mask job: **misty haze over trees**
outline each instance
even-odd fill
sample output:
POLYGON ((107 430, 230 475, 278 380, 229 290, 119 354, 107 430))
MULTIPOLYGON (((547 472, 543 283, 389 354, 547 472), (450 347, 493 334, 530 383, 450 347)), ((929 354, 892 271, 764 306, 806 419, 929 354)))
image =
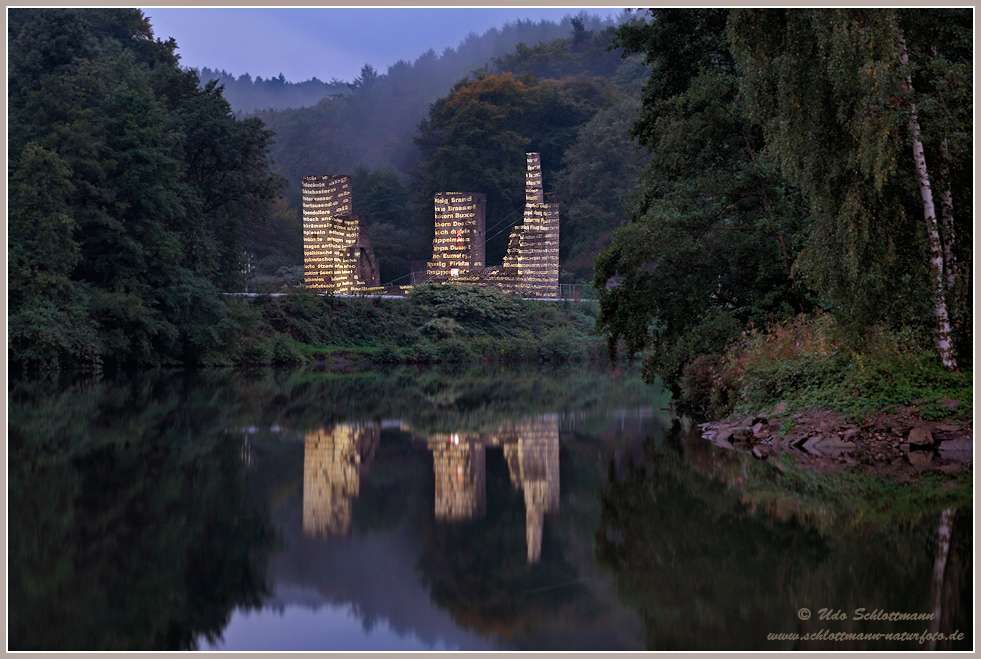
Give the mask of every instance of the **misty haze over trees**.
POLYGON ((247 73, 236 76, 223 70, 218 71, 205 66, 197 71, 203 85, 214 80, 223 87, 223 95, 238 116, 247 115, 263 109, 280 109, 312 106, 327 96, 345 94, 350 88, 342 81, 333 79, 329 82, 324 82, 315 77, 309 80, 298 82, 287 81, 282 73, 275 77, 264 79, 259 75, 254 79, 247 73))
MULTIPOLYGON (((338 94, 330 94, 311 107, 261 110, 257 114, 275 134, 271 155, 274 169, 290 182, 284 193, 291 209, 300 210, 300 179, 307 174, 354 173, 354 204, 367 221, 383 281, 405 283, 413 264, 431 258, 433 227, 432 195, 450 189, 487 193, 488 263, 502 259, 511 226, 521 219, 514 210, 523 204, 524 151, 541 151, 546 189, 557 192, 562 211, 562 260, 569 263, 562 281, 589 282, 593 257, 617 224, 625 219, 627 202, 644 160, 627 133, 648 70, 638 55, 624 59, 618 50, 610 50, 617 25, 634 19, 627 11, 616 21, 580 13, 560 21, 519 21, 466 37, 457 48, 425 52, 413 62, 397 61, 382 74, 369 65, 338 94), (567 150, 573 147, 592 161, 564 160, 567 150)), ((244 112, 257 104, 259 90, 280 89, 282 98, 295 93, 290 83, 276 80, 258 83, 222 76, 233 110, 244 112)), ((300 263, 303 255, 296 223, 283 228, 297 235, 289 255, 267 253, 259 262, 258 271, 265 276, 283 275, 286 262, 300 263)), ((319 87, 325 94, 338 87, 339 80, 319 87)))

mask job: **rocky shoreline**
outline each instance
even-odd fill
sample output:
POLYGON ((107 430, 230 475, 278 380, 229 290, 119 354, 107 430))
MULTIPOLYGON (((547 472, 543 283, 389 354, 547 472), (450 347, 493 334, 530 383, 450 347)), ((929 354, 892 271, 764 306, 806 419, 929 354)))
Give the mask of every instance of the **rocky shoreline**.
MULTIPOLYGON (((865 472, 897 477, 903 480, 915 479, 922 472, 935 470, 950 472, 971 468, 973 463, 973 430, 970 424, 952 420, 930 421, 922 418, 916 406, 902 407, 891 413, 881 412, 867 417, 859 423, 848 423, 831 410, 816 410, 786 415, 786 403, 779 403, 770 414, 705 423, 699 426, 703 437, 722 449, 749 452, 759 460, 768 460, 780 453, 790 454, 799 467, 832 474, 846 468, 860 469, 865 472)), ((943 401, 948 409, 957 409, 957 401, 943 401)), ((778 459, 772 462, 779 469, 783 468, 778 459)))

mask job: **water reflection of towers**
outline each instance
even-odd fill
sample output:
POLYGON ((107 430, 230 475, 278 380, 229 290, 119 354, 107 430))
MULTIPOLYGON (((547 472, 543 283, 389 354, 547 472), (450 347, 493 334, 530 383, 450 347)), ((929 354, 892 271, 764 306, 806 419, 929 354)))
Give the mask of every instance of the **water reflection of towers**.
POLYGON ((531 420, 517 430, 518 441, 504 445, 504 454, 508 464, 512 483, 523 492, 526 512, 526 538, 528 563, 534 563, 540 559, 544 517, 544 513, 557 511, 559 506, 559 449, 558 434, 559 420, 556 415, 531 420))
MULTIPOLYGON (((433 455, 435 483, 435 517, 446 522, 479 519, 486 515, 486 449, 502 448, 512 484, 523 493, 526 512, 526 538, 528 563, 535 563, 540 559, 545 513, 558 511, 559 504, 559 415, 545 415, 531 419, 509 423, 492 432, 454 433, 435 433, 422 440, 433 455)), ((303 533, 309 536, 335 536, 349 534, 352 523, 352 505, 366 479, 380 440, 380 426, 364 424, 341 424, 329 430, 321 428, 305 436, 303 492, 303 533)))
POLYGON ((305 438, 303 487, 303 533, 310 536, 347 534, 351 527, 351 512, 353 501, 359 494, 362 480, 366 477, 379 442, 380 428, 374 425, 342 424, 330 430, 321 429, 308 433, 305 438))
POLYGON ((466 434, 433 434, 425 441, 433 453, 435 482, 435 514, 438 520, 456 521, 479 518, 486 514, 485 452, 488 447, 502 447, 508 465, 511 483, 525 495, 527 560, 534 564, 540 557, 545 513, 557 511, 559 504, 559 419, 557 415, 548 415, 505 425, 497 431, 466 434))
POLYGON ((463 520, 483 517, 486 513, 486 475, 485 447, 478 434, 435 434, 427 438, 427 443, 433 454, 435 483, 435 514, 438 519, 455 520, 463 520))

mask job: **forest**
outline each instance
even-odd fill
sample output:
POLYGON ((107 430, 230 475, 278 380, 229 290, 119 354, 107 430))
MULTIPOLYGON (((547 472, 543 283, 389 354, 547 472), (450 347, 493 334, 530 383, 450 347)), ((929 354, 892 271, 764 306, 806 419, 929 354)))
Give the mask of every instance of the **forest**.
MULTIPOLYGON (((894 375, 921 372, 910 388, 959 388, 971 368, 972 30, 970 10, 858 9, 781 10, 671 9, 625 12, 613 22, 581 13, 560 23, 518 22, 467 37, 458 47, 394 63, 383 73, 367 65, 351 82, 263 80, 241 73, 181 67, 177 43, 160 41, 139 10, 13 10, 9 22, 9 354, 14 365, 51 369, 126 364, 250 363, 243 345, 275 344, 292 357, 314 336, 294 333, 273 317, 221 294, 302 290, 302 239, 299 218, 299 178, 307 174, 351 173, 355 210, 365 217, 384 283, 403 283, 415 264, 431 256, 433 192, 454 189, 487 194, 488 263, 499 262, 522 202, 524 151, 541 152, 546 192, 556 191, 561 210, 561 277, 599 298, 597 325, 613 357, 641 355, 646 375, 703 410, 724 411, 753 400, 766 382, 771 395, 831 387, 863 392, 864 357, 894 375)), ((317 344, 357 344, 336 324, 315 334, 317 344)), ((484 304, 478 293, 464 292, 468 304, 484 304)))
MULTIPOLYGON (((591 277, 591 254, 626 214, 626 194, 643 157, 608 158, 608 172, 584 171, 585 163, 561 161, 568 149, 611 149, 630 144, 628 110, 636 101, 645 70, 638 55, 624 60, 609 50, 616 26, 582 13, 563 24, 515 22, 466 39, 455 49, 424 53, 414 62, 395 62, 384 75, 367 66, 353 82, 291 84, 181 66, 176 42, 156 39, 148 19, 138 10, 12 10, 10 14, 10 304, 8 350, 14 365, 50 370, 115 365, 250 363, 257 356, 241 347, 267 345, 280 331, 222 293, 244 291, 302 291, 302 237, 299 219, 299 178, 314 171, 352 174, 356 211, 365 216, 385 282, 405 277, 413 263, 432 256, 432 193, 450 187, 487 192, 492 203, 487 226, 497 225, 490 258, 501 258, 510 225, 518 222, 525 150, 539 147, 547 157, 549 177, 585 177, 612 186, 594 201, 580 180, 567 201, 567 261, 579 264, 581 282, 591 277), (457 153, 480 146, 468 169, 447 177, 457 153), (498 120, 471 132, 471 112, 497 114, 498 120), (337 89, 312 105, 274 109, 282 105, 309 102, 317 93, 337 89)), ((358 330, 353 335, 316 336, 320 344, 357 343, 358 330)), ((275 345, 291 344, 311 336, 288 335, 275 345)), ((279 351, 294 359, 298 350, 279 351)))

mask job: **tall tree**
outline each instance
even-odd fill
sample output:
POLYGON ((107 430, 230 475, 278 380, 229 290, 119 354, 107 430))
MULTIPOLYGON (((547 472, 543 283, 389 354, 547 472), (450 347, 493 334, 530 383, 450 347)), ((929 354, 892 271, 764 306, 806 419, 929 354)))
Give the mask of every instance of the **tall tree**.
MULTIPOLYGON (((955 365, 941 277, 942 259, 923 151, 916 111, 918 99, 910 82, 910 68, 901 55, 902 15, 898 10, 820 10, 734 10, 730 23, 732 47, 740 67, 742 95, 752 116, 762 121, 767 141, 780 169, 804 191, 814 223, 811 240, 801 260, 802 270, 832 310, 857 331, 873 322, 916 323, 932 308, 937 320, 937 349, 949 369, 955 365)), ((933 12, 940 22, 960 21, 955 15, 933 12)))
POLYGON ((593 260, 597 252, 608 243, 612 232, 629 218, 629 210, 641 174, 650 159, 630 134, 639 104, 631 99, 623 99, 612 106, 601 110, 579 130, 576 141, 563 154, 563 166, 556 178, 562 221, 560 256, 565 270, 572 271, 578 281, 592 281, 593 260))
POLYGON ((554 190, 554 177, 565 150, 574 142, 578 128, 614 99, 616 93, 612 85, 601 79, 578 78, 560 81, 540 80, 528 75, 517 77, 506 73, 498 75, 485 74, 458 82, 452 93, 433 104, 428 119, 421 123, 416 141, 422 154, 421 164, 415 174, 415 188, 422 212, 431 218, 431 198, 436 191, 449 190, 484 192, 487 196, 488 262, 500 261, 505 252, 508 226, 519 223, 524 202, 524 184, 525 152, 540 151, 546 191, 554 190), (493 231, 501 232, 495 240, 493 231))
POLYGON ((611 245, 596 258, 595 279, 601 306, 598 325, 607 335, 613 356, 623 340, 628 354, 649 351, 644 363, 645 379, 660 377, 678 393, 686 365, 702 354, 720 352, 752 321, 763 323, 772 315, 783 316, 795 313, 807 304, 801 289, 794 284, 793 268, 806 220, 798 201, 768 160, 760 130, 742 110, 738 97, 736 70, 725 41, 726 12, 722 10, 665 10, 651 10, 650 21, 622 27, 617 43, 643 53, 653 73, 645 86, 642 107, 632 132, 651 154, 631 221, 615 231, 611 245))
POLYGON ((200 90, 196 74, 179 69, 173 41, 157 41, 141 11, 122 9, 92 10, 11 10, 10 179, 13 185, 11 250, 16 268, 12 298, 10 348, 15 362, 103 361, 128 362, 194 361, 222 345, 225 308, 218 291, 234 286, 239 276, 245 225, 263 216, 280 182, 270 173, 267 156, 270 135, 256 119, 237 122, 215 85, 200 90), (40 235, 51 240, 49 254, 60 262, 34 255, 40 235))

